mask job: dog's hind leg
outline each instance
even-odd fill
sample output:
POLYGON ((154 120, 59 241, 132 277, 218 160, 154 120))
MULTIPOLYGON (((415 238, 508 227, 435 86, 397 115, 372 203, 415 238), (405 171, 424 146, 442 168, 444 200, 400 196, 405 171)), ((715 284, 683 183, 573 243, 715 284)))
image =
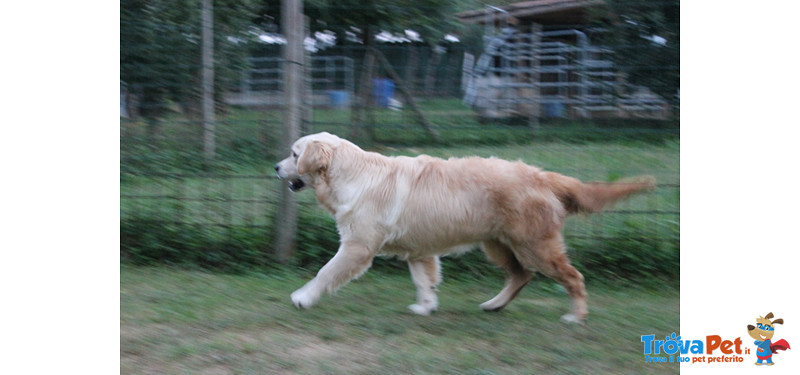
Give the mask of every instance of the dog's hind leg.
POLYGON ((525 268, 516 258, 511 249, 502 243, 494 241, 487 241, 482 243, 482 249, 490 260, 505 270, 506 274, 506 283, 503 289, 492 299, 480 305, 481 308, 486 311, 498 311, 505 307, 532 278, 532 273, 525 268))
POLYGON ((439 258, 435 256, 418 259, 409 259, 408 262, 411 275, 414 283, 417 289, 417 303, 407 306, 411 311, 420 315, 428 315, 438 307, 438 300, 436 295, 435 288, 441 280, 440 265, 439 258))
POLYGON ((586 292, 584 284, 584 276, 571 265, 566 253, 563 238, 560 232, 556 232, 530 246, 521 244, 513 246, 516 257, 524 266, 535 268, 545 275, 560 283, 566 290, 572 301, 571 311, 561 317, 562 321, 573 323, 582 323, 588 313, 586 298, 586 292))

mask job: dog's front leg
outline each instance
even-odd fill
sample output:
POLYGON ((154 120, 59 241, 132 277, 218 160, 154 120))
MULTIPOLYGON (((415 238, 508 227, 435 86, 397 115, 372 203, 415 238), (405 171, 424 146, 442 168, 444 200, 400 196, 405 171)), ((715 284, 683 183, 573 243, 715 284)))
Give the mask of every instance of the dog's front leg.
POLYGON ((357 277, 367 270, 370 266, 375 253, 370 247, 354 241, 349 241, 343 243, 334 257, 318 272, 317 276, 301 288, 291 294, 291 298, 294 305, 298 308, 308 308, 314 305, 321 297, 324 292, 332 292, 352 279, 357 277))
POLYGON ((435 288, 441 279, 439 258, 435 256, 419 259, 409 259, 408 262, 413 281, 417 289, 417 303, 407 306, 411 311, 420 315, 428 315, 437 309, 438 305, 438 300, 436 295, 435 288))

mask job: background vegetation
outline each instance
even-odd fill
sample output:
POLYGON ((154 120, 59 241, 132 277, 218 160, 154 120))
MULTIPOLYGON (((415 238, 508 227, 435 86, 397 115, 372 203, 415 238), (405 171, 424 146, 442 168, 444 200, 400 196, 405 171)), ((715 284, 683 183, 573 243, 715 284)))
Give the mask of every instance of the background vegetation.
MULTIPOLYGON (((429 100, 421 105, 444 140, 442 144, 433 144, 426 132, 416 125, 404 125, 404 113, 378 109, 376 116, 382 125, 375 127, 375 142, 361 145, 388 155, 415 155, 423 153, 441 157, 478 156, 521 160, 540 167, 588 180, 611 181, 627 176, 652 174, 661 186, 655 191, 632 199, 601 215, 573 217, 567 221, 566 236, 573 260, 587 276, 611 279, 632 277, 677 279, 679 267, 679 142, 676 130, 667 123, 638 123, 636 128, 624 128, 612 123, 551 122, 532 128, 526 125, 480 124, 470 111, 455 100, 429 100)), ((193 129, 177 116, 164 122, 164 133, 154 139, 147 135, 145 123, 124 121, 121 151, 121 254, 124 262, 143 265, 170 264, 237 272, 274 267, 271 249, 274 208, 282 186, 274 177, 272 166, 286 153, 277 141, 280 125, 278 113, 266 111, 234 110, 222 119, 221 152, 213 164, 205 163, 193 129)), ((298 249, 293 265, 308 269, 317 269, 329 259, 338 247, 338 236, 333 219, 316 205, 312 192, 295 195, 300 205, 298 249)), ((325 130, 347 137, 360 132, 347 124, 348 111, 320 109, 313 116, 325 120, 314 124, 313 132, 325 130)), ((445 269, 465 269, 474 275, 497 272, 478 252, 464 256, 445 259, 445 269)), ((376 262, 377 269, 406 271, 402 262, 389 259, 376 262)))
MULTIPOLYGON (((200 27, 198 4, 171 0, 123 0, 120 4, 120 81, 138 115, 120 123, 120 347, 121 373, 227 373, 373 374, 377 373, 458 374, 547 373, 678 373, 675 364, 646 364, 642 359, 639 335, 679 329, 680 212, 679 123, 672 121, 579 121, 551 119, 534 124, 523 118, 484 124, 458 99, 429 96, 418 105, 441 139, 433 140, 409 110, 364 109, 366 120, 354 122, 351 109, 315 108, 302 132, 330 131, 386 155, 487 156, 515 159, 586 180, 613 181, 626 176, 654 174, 660 186, 653 192, 635 197, 600 215, 570 217, 565 228, 570 258, 587 279, 590 314, 586 326, 561 325, 557 318, 567 310, 570 302, 562 287, 539 275, 502 313, 482 313, 477 305, 493 296, 502 286, 502 275, 479 251, 443 259, 444 281, 440 288, 440 311, 428 317, 413 316, 404 307, 414 301, 414 289, 405 264, 395 259, 377 259, 372 270, 309 311, 296 311, 287 296, 311 277, 337 251, 338 237, 333 219, 316 205, 310 192, 295 195, 300 211, 297 250, 291 264, 278 264, 272 256, 276 203, 284 186, 274 178, 272 166, 288 152, 280 141, 283 124, 281 107, 246 109, 227 106, 221 98, 247 67, 247 56, 277 56, 277 47, 258 42, 259 34, 279 32, 279 1, 215 0, 216 158, 204 159, 199 107, 200 27)), ((474 1, 427 0, 423 2, 306 0, 305 4, 312 31, 333 30, 340 43, 368 44, 376 30, 419 32, 428 51, 441 50, 445 33, 459 36, 459 49, 477 54, 482 50, 482 28, 452 22, 455 12, 481 8, 486 4, 474 1), (341 35, 353 31, 355 42, 341 35)), ((623 0, 608 0, 607 7, 616 17, 598 16, 598 25, 620 37, 608 42, 619 47, 628 68, 628 79, 676 101, 679 54, 678 1, 642 5, 623 0), (668 39, 667 45, 652 45, 653 34, 668 39)), ((410 50, 404 47, 383 53, 394 63, 410 50)), ((434 52, 419 55, 419 65, 433 60, 434 52)), ((500 0, 491 5, 505 5, 513 0, 500 0)), ((357 68, 363 61, 353 54, 357 68)))
MULTIPOLYGON (((137 96, 137 102, 131 104, 156 130, 159 121, 169 110, 170 103, 180 105, 187 114, 198 115, 200 98, 200 7, 194 2, 182 0, 120 0, 120 80, 129 92, 137 96)), ((483 50, 484 26, 463 24, 455 19, 458 12, 485 8, 487 3, 473 0, 463 1, 441 0, 410 1, 400 0, 338 0, 304 0, 305 13, 309 20, 309 30, 336 34, 336 47, 373 45, 375 34, 385 31, 402 35, 407 29, 419 34, 420 39, 404 44, 432 47, 452 45, 443 38, 448 34, 458 37, 457 47, 478 56, 483 50)), ((679 105, 680 26, 679 21, 680 5, 678 0, 651 2, 628 0, 608 0, 597 3, 592 13, 596 41, 614 49, 616 62, 630 83, 647 87, 675 105, 679 105)), ((214 38, 215 98, 220 99, 226 90, 230 90, 248 67, 247 56, 264 56, 266 50, 276 57, 279 46, 266 44, 258 38, 265 34, 277 35, 281 26, 280 1, 264 0, 214 0, 214 38)), ((488 4, 498 8, 518 1, 514 0, 497 0, 488 4)), ((217 100, 217 110, 223 113, 227 108, 223 101, 217 100)))

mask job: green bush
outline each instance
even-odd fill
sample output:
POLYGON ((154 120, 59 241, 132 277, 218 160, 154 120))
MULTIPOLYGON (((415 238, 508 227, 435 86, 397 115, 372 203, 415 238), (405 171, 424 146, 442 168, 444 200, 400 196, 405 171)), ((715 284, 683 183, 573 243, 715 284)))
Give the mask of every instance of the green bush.
MULTIPOLYGON (((183 266, 194 266, 227 272, 239 272, 278 267, 273 255, 271 230, 261 227, 213 227, 161 222, 141 219, 130 219, 121 221, 121 257, 123 262, 141 265, 165 264, 183 266)), ((680 271, 679 223, 673 223, 669 237, 646 236, 645 224, 625 221, 621 227, 609 229, 610 236, 600 239, 568 239, 571 260, 587 279, 613 280, 626 279, 677 279, 680 271)), ((297 250, 291 266, 315 273, 334 256, 339 246, 339 237, 335 222, 329 215, 311 207, 302 207, 299 212, 297 250)), ((503 272, 488 260, 479 249, 465 254, 445 257, 441 261, 445 278, 468 278, 501 277, 503 272)), ((377 272, 407 272, 406 263, 394 257, 379 257, 374 260, 372 268, 377 272)))
POLYGON ((678 229, 678 223, 671 223, 669 236, 658 238, 649 235, 644 223, 625 221, 622 227, 612 229, 610 237, 601 240, 577 241, 571 245, 571 259, 584 274, 607 279, 678 278, 680 271, 680 249, 678 229))
POLYGON ((185 224, 171 223, 142 219, 130 219, 121 221, 121 260, 126 263, 144 265, 164 264, 182 266, 195 266, 227 272, 241 272, 257 268, 272 267, 275 263, 271 253, 271 241, 268 231, 263 228, 245 228, 204 227, 185 224))
POLYGON ((339 236, 334 219, 325 213, 317 212, 316 208, 304 207, 299 210, 298 220, 297 245, 297 252, 294 260, 299 267, 315 271, 321 267, 334 256, 338 249, 339 245, 339 236))

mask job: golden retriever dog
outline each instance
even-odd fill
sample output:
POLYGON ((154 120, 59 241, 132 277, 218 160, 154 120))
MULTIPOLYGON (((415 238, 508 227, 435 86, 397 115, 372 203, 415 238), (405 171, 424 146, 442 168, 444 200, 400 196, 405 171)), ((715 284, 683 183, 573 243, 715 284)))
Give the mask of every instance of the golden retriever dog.
POLYGON ((571 311, 562 317, 563 321, 581 323, 587 314, 586 294, 583 276, 569 263, 561 231, 567 214, 595 212, 624 197, 654 187, 654 178, 646 176, 615 183, 584 183, 576 179, 525 164, 493 158, 453 158, 445 160, 424 155, 416 157, 387 157, 377 153, 365 151, 345 139, 325 132, 301 137, 291 146, 291 155, 275 166, 278 176, 287 181, 289 190, 297 192, 310 188, 315 190, 317 201, 335 217, 340 238, 340 247, 335 255, 310 282, 290 295, 296 308, 308 308, 316 304, 325 292, 330 293, 367 270, 376 255, 393 255, 407 260, 417 292, 417 301, 408 308, 416 314, 427 315, 438 308, 435 286, 441 281, 439 256, 471 249, 478 243, 490 260, 504 269, 507 275, 505 286, 495 297, 480 305, 485 311, 497 311, 505 307, 532 278, 532 271, 539 271, 564 286, 572 301, 571 311))

